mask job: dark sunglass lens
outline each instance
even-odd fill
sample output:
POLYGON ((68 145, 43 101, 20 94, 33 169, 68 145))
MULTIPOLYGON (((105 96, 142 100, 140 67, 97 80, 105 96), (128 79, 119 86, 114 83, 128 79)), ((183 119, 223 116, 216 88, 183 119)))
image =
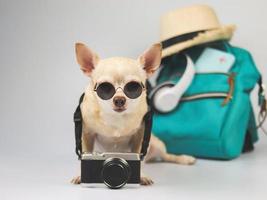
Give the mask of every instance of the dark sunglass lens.
POLYGON ((115 90, 114 86, 111 83, 105 82, 100 84, 99 85, 96 90, 97 94, 101 99, 106 100, 110 99, 115 94, 115 90))
POLYGON ((128 83, 127 83, 124 88, 124 93, 125 91, 126 96, 133 99, 139 97, 141 95, 143 87, 142 89, 142 87, 140 83, 133 81, 128 83))

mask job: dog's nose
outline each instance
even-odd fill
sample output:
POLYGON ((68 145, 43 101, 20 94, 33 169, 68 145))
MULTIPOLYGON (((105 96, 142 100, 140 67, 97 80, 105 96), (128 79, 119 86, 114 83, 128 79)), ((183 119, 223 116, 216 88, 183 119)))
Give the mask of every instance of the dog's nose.
POLYGON ((116 96, 115 98, 114 96, 113 102, 116 107, 123 107, 124 106, 126 102, 126 98, 122 96, 116 96))

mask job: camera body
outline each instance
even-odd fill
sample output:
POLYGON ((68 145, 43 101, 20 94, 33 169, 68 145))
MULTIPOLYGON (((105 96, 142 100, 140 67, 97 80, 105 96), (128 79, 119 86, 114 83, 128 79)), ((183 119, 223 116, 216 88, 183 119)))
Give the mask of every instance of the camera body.
POLYGON ((107 152, 109 153, 83 153, 81 156, 81 184, 92 184, 103 183, 110 188, 115 189, 123 187, 126 183, 129 184, 140 184, 140 171, 141 163, 140 154, 134 153, 113 153, 107 152))

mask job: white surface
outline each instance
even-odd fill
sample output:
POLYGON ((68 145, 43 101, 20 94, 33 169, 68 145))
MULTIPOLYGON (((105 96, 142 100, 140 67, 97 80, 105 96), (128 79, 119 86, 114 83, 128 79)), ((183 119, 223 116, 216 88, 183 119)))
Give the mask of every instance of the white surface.
POLYGON ((142 186, 135 188, 125 188, 118 190, 111 190, 105 187, 93 188, 85 188, 78 185, 73 185, 69 183, 70 179, 75 175, 78 164, 74 158, 68 158, 61 156, 48 155, 40 156, 36 151, 36 155, 26 156, 17 155, 13 154, 9 157, 1 157, 0 174, 0 200, 6 200, 21 199, 34 200, 39 199, 52 200, 65 199, 63 200, 76 199, 86 200, 91 199, 125 199, 123 200, 139 199, 154 200, 159 199, 172 200, 176 199, 217 200, 233 199, 234 200, 262 200, 266 199, 267 191, 267 139, 264 135, 262 139, 256 146, 256 149, 251 153, 243 154, 240 158, 230 161, 198 160, 196 164, 192 166, 186 166, 162 163, 146 164, 144 168, 144 172, 155 180, 154 186, 142 186))
MULTIPOLYGON (((126 189, 114 191, 103 189, 87 189, 71 185, 67 182, 74 176, 78 166, 74 152, 74 136, 72 116, 80 95, 84 89, 88 81, 79 69, 75 59, 74 44, 77 40, 85 42, 103 58, 113 56, 128 56, 136 59, 146 48, 159 39, 159 20, 161 15, 170 10, 195 3, 206 3, 214 7, 223 24, 237 23, 237 30, 232 41, 234 45, 246 48, 251 51, 257 65, 265 76, 266 70, 267 27, 264 21, 267 17, 267 0, 246 1, 242 0, 207 0, 203 1, 189 0, 59 0, 11 0, 0 0, 0 91, 1 96, 0 111, 0 200, 13 199, 46 199, 104 199, 103 196, 126 200, 131 199, 182 199, 225 199, 248 199, 253 200, 266 199, 267 193, 267 157, 267 138, 263 137, 254 154, 247 154, 236 160, 228 162, 199 160, 195 166, 188 167, 165 164, 154 164, 146 166, 145 172, 153 177, 156 183, 153 187, 143 187, 136 189, 126 189)), ((255 91, 253 99, 255 109, 257 100, 255 91)))

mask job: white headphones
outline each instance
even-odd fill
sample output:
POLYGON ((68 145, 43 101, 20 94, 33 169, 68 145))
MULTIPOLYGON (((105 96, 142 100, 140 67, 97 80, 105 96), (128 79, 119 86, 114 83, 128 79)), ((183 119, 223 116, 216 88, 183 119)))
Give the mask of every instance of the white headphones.
POLYGON ((187 65, 182 77, 181 77, 179 81, 175 84, 169 81, 163 83, 157 86, 151 91, 149 95, 149 99, 151 99, 151 101, 153 108, 157 110, 159 112, 164 113, 172 111, 179 103, 180 98, 190 85, 194 77, 195 71, 194 65, 190 57, 186 55, 187 65))

